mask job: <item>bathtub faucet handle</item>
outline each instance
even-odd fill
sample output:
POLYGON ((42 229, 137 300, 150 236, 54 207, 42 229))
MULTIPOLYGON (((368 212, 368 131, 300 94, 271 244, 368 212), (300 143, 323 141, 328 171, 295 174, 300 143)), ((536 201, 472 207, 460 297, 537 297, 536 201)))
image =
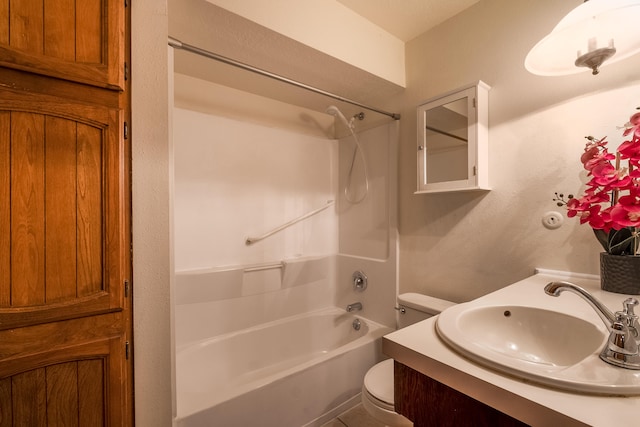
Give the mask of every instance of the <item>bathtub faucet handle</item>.
POLYGON ((360 302, 357 302, 347 305, 346 311, 349 312, 358 311, 362 310, 362 305, 360 302))
POLYGON ((361 292, 365 290, 367 288, 368 280, 367 276, 362 271, 358 270, 359 271, 355 271, 352 275, 352 279, 355 292, 356 291, 361 292))

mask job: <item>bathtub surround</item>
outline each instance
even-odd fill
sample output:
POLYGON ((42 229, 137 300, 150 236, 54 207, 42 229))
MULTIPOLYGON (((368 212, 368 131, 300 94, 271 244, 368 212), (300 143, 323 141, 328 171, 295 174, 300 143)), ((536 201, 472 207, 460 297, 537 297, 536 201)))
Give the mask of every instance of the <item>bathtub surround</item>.
MULTIPOLYGON (((339 156, 341 163, 339 182, 338 213, 339 217, 338 250, 336 265, 337 270, 334 302, 336 306, 343 307, 355 301, 360 301, 363 305, 362 316, 390 327, 395 327, 395 311, 393 307, 398 290, 397 271, 398 256, 397 211, 397 164, 400 121, 387 121, 386 125, 362 131, 358 133, 369 170, 370 189, 369 194, 361 203, 353 204, 347 202, 343 189, 346 184, 348 167, 353 154, 354 143, 350 135, 339 139, 339 156), (368 286, 364 292, 358 292, 353 289, 352 276, 355 271, 362 271, 368 276, 368 286)), ((361 179, 357 162, 353 172, 355 186, 361 179)), ((361 121, 356 124, 359 129, 361 121)))
MULTIPOLYGON (((348 203, 344 191, 356 144, 350 134, 338 141, 325 134, 333 134, 333 124, 327 128, 316 114, 279 103, 176 74, 176 107, 173 111, 175 147, 175 317, 177 424, 186 427, 215 423, 244 426, 259 418, 269 425, 319 425, 357 403, 365 372, 382 358, 379 339, 395 325, 394 306, 396 291, 395 166, 398 123, 394 122, 359 132, 360 148, 369 170, 369 193, 360 203, 348 203), (356 269, 367 272, 369 286, 365 292, 355 292, 351 276, 356 269), (273 112, 283 119, 278 127, 263 126, 264 115, 273 112), (280 226, 325 206, 331 201, 328 207, 281 230, 280 226), (344 308, 355 301, 362 302, 362 310, 348 315, 344 308), (247 237, 266 235, 264 239, 247 244, 247 237), (224 111, 225 95, 233 109, 224 111), (246 101, 247 109, 237 102, 238 96, 246 101), (264 105, 258 114, 254 105, 264 105), (360 329, 352 327, 356 319, 360 329)), ((350 193, 355 195, 365 186, 362 159, 357 156, 353 166, 350 193)))
POLYGON ((284 318, 318 310, 334 304, 330 290, 335 272, 335 255, 292 259, 283 261, 279 268, 254 266, 227 267, 176 272, 176 299, 175 316, 176 345, 178 349, 195 342, 268 323, 284 318))

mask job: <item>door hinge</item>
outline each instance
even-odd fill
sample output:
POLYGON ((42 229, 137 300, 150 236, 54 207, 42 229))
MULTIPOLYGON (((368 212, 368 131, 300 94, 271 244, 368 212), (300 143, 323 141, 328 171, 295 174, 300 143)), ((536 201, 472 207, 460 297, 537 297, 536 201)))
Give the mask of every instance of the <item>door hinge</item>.
POLYGON ((125 344, 125 359, 127 360, 129 359, 130 349, 130 345, 129 341, 126 341, 125 344))
POLYGON ((128 79, 128 71, 129 73, 128 67, 128 63, 126 62, 124 62, 124 80, 127 81, 128 79))
POLYGON ((124 0, 124 6, 127 7, 128 7, 129 3, 129 2, 128 0, 124 0))
POLYGON ((125 120, 123 130, 123 136, 126 141, 128 138, 128 124, 125 120))
POLYGON ((476 98, 474 97, 472 101, 473 108, 476 108, 476 98))
POLYGON ((476 176, 477 174, 477 167, 475 166, 473 166, 473 176, 476 176))
POLYGON ((130 287, 129 281, 130 280, 126 279, 124 281, 124 295, 125 297, 129 297, 130 287))

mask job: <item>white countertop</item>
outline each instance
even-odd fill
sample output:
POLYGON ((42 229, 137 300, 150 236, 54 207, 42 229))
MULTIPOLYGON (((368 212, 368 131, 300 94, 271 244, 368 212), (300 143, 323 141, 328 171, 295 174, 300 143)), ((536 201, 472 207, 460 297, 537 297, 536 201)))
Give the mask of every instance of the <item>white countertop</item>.
MULTIPOLYGON (((435 325, 437 316, 394 332, 383 337, 383 352, 403 364, 500 411, 533 426, 580 426, 584 425, 607 427, 615 425, 640 425, 640 396, 622 397, 592 395, 567 392, 541 386, 493 371, 467 359, 452 350, 441 341, 436 332, 435 325)), ((524 295, 528 305, 560 311, 588 320, 604 329, 604 324, 593 309, 582 299, 573 293, 565 292, 557 298, 545 294, 543 288, 549 282, 563 280, 572 282, 584 288, 613 312, 622 310, 622 302, 629 296, 601 291, 598 277, 543 270, 535 275, 475 300, 478 304, 507 304, 522 303, 524 295)))

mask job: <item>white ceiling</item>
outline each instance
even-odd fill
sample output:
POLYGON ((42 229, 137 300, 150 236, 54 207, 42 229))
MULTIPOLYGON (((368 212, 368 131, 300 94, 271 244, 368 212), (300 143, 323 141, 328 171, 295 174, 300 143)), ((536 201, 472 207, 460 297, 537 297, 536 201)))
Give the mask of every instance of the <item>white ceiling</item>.
POLYGON ((396 37, 405 42, 409 41, 422 33, 461 12, 480 0, 337 0, 337 1, 396 37))

